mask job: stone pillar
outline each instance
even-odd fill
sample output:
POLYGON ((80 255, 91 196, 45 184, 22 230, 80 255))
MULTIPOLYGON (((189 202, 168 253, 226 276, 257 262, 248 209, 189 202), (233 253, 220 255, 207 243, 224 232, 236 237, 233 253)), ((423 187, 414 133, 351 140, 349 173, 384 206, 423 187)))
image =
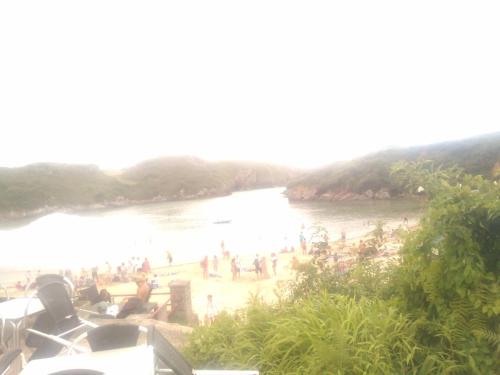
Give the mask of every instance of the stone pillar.
POLYGON ((192 310, 192 305, 191 294, 190 281, 180 280, 175 280, 169 283, 171 306, 171 312, 169 316, 169 321, 184 324, 192 325, 197 323, 197 318, 192 310))

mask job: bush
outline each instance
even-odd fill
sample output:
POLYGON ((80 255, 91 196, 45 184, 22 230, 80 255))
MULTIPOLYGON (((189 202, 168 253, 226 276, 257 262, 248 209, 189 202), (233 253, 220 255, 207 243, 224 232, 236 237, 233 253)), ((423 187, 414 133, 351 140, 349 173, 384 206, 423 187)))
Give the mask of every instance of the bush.
POLYGON ((330 266, 318 260, 313 260, 312 262, 300 264, 297 270, 296 278, 288 284, 287 290, 290 300, 296 300, 314 295, 321 291, 325 291, 332 295, 335 294, 352 297, 356 299, 363 297, 388 299, 393 292, 393 287, 389 284, 393 270, 396 265, 392 263, 385 265, 367 261, 357 263, 350 269, 341 273, 336 265, 330 266))
POLYGON ((421 221, 419 230, 408 238, 402 250, 402 264, 393 283, 397 293, 397 302, 401 310, 419 322, 418 338, 422 345, 445 352, 448 358, 458 364, 464 374, 492 374, 500 367, 499 356, 499 346, 500 294, 498 277, 500 272, 500 189, 494 184, 479 177, 463 176, 460 181, 452 184, 445 179, 431 181, 433 195, 428 212, 421 221))
POLYGON ((384 302, 362 298, 358 301, 352 298, 321 293, 295 303, 291 302, 275 307, 257 304, 248 309, 246 313, 231 316, 225 315, 219 317, 211 327, 201 327, 195 330, 185 353, 198 368, 250 369, 257 368, 265 375, 285 374, 402 374, 417 368, 414 359, 419 355, 420 350, 414 338, 415 326, 394 308, 384 302))

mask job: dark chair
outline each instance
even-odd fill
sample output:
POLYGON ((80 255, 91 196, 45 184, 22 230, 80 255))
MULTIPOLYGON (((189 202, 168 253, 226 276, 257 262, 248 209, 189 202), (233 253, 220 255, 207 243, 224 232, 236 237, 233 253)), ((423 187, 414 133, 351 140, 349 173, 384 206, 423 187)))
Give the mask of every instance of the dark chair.
POLYGON ((38 289, 44 286, 44 285, 56 282, 62 283, 66 286, 66 290, 67 290, 70 297, 71 299, 73 296, 74 290, 74 286, 72 282, 67 278, 63 276, 56 274, 45 274, 38 276, 35 280, 35 284, 37 288, 38 289))
POLYGON ((100 296, 96 285, 94 284, 91 286, 80 290, 80 296, 82 300, 84 300, 89 301, 91 305, 93 305, 99 302, 101 302, 101 296, 100 296))
POLYGON ((87 332, 87 340, 93 352, 107 350, 129 347, 137 345, 140 329, 140 327, 136 325, 124 324, 107 324, 95 328, 87 332))
POLYGON ((35 279, 35 283, 37 287, 40 287, 48 283, 57 282, 64 282, 64 277, 60 275, 54 274, 44 274, 39 276, 35 279))
POLYGON ((79 343, 85 339, 87 340, 92 351, 94 352, 132 347, 137 345, 140 332, 148 333, 148 329, 139 325, 131 324, 120 324, 112 323, 95 327, 88 331, 83 333, 73 340, 72 342, 68 341, 64 344, 68 349, 69 355, 73 352, 75 347, 79 347, 79 343))
POLYGON ((44 312, 38 316, 34 324, 33 328, 28 330, 31 333, 27 336, 26 343, 28 346, 37 348, 29 359, 35 359, 46 358, 57 355, 64 346, 58 339, 69 340, 77 330, 86 326, 96 327, 97 325, 80 319, 76 313, 69 295, 67 283, 54 279, 45 279, 45 281, 40 283, 38 288, 36 294, 45 308, 44 312))
POLYGON ((177 349, 153 326, 148 327, 148 344, 153 346, 156 362, 155 367, 160 373, 169 368, 175 375, 192 375, 193 371, 192 367, 177 349))
POLYGON ((119 312, 116 317, 118 319, 123 319, 132 314, 136 314, 143 313, 144 311, 144 304, 140 298, 136 297, 132 297, 127 300, 127 301, 121 308, 119 312))
MULTIPOLYGON (((32 327, 33 330, 45 333, 49 333, 54 331, 54 322, 51 317, 49 313, 44 311, 37 316, 35 321, 32 327)), ((28 347, 35 348, 43 346, 45 344, 47 339, 38 335, 32 334, 28 334, 26 338, 26 344, 28 347)))
POLYGON ((15 349, 5 352, 0 358, 0 375, 6 374, 12 364, 17 358, 18 356, 22 355, 22 350, 20 349, 15 349))

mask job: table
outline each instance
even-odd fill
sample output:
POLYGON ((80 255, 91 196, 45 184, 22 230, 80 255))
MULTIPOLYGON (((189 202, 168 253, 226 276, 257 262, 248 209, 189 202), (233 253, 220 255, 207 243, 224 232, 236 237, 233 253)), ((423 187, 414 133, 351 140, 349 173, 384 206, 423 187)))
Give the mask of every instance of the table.
POLYGON ((2 323, 0 328, 2 331, 0 344, 6 347, 4 340, 4 330, 7 323, 11 325, 13 329, 13 348, 17 348, 20 347, 20 329, 25 317, 36 314, 44 310, 44 308, 41 302, 38 298, 30 298, 27 297, 23 298, 19 298, 13 299, 0 303, 0 318, 2 323))
POLYGON ((36 360, 30 361, 20 374, 23 375, 48 375, 54 372, 72 369, 84 369, 100 371, 108 375, 154 375, 154 354, 152 346, 141 345, 133 347, 72 355, 68 355, 36 360))

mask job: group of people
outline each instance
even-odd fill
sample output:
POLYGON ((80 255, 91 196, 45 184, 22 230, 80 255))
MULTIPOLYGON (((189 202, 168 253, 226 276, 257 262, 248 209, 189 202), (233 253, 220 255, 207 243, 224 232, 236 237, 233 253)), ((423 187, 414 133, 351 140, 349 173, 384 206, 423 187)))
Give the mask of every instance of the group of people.
MULTIPOLYGON (((151 272, 151 267, 149 259, 145 257, 142 262, 141 262, 139 257, 130 257, 127 263, 123 262, 117 266, 116 270, 119 275, 123 273, 128 274, 134 274, 138 272, 142 272, 147 273, 151 272)), ((106 264, 108 267, 108 272, 112 271, 112 268, 108 261, 106 264)))
POLYGON ((267 262, 265 257, 264 256, 260 257, 257 253, 256 255, 253 262, 254 270, 256 274, 258 279, 266 279, 270 278, 267 267, 267 262))
MULTIPOLYGON (((139 257, 132 257, 125 261, 118 264, 114 270, 109 261, 105 263, 104 269, 100 269, 97 265, 87 270, 86 268, 82 267, 78 277, 73 276, 70 270, 64 271, 64 275, 73 282, 75 286, 82 287, 94 284, 105 284, 109 282, 127 282, 134 274, 141 272, 147 274, 151 273, 151 265, 149 259, 146 257, 141 261, 139 257)), ((62 270, 59 274, 63 274, 62 270)))
MULTIPOLYGON (((267 264, 267 260, 265 256, 259 256, 257 253, 252 263, 252 267, 246 268, 242 267, 241 260, 238 255, 232 257, 230 261, 230 268, 232 276, 232 280, 235 281, 241 277, 242 271, 254 271, 258 279, 266 279, 270 278, 267 264)), ((211 276, 215 276, 222 277, 219 273, 219 258, 215 255, 214 255, 211 263, 213 272, 210 272, 210 262, 208 256, 204 256, 200 262, 203 278, 207 279, 211 276)), ((278 259, 277 254, 273 252, 271 255, 271 262, 273 275, 277 276, 277 269, 278 259)))
POLYGON ((36 277, 40 276, 42 271, 38 270, 35 277, 34 277, 32 272, 31 271, 27 271, 25 275, 25 279, 24 283, 19 280, 15 283, 14 287, 18 290, 23 291, 23 290, 34 289, 36 285, 35 282, 36 277))
POLYGON ((203 276, 204 279, 208 279, 211 276, 215 276, 220 277, 219 273, 219 258, 215 255, 214 255, 211 263, 213 272, 210 272, 209 267, 210 269, 210 264, 208 256, 205 256, 200 263, 200 267, 202 268, 203 276))

